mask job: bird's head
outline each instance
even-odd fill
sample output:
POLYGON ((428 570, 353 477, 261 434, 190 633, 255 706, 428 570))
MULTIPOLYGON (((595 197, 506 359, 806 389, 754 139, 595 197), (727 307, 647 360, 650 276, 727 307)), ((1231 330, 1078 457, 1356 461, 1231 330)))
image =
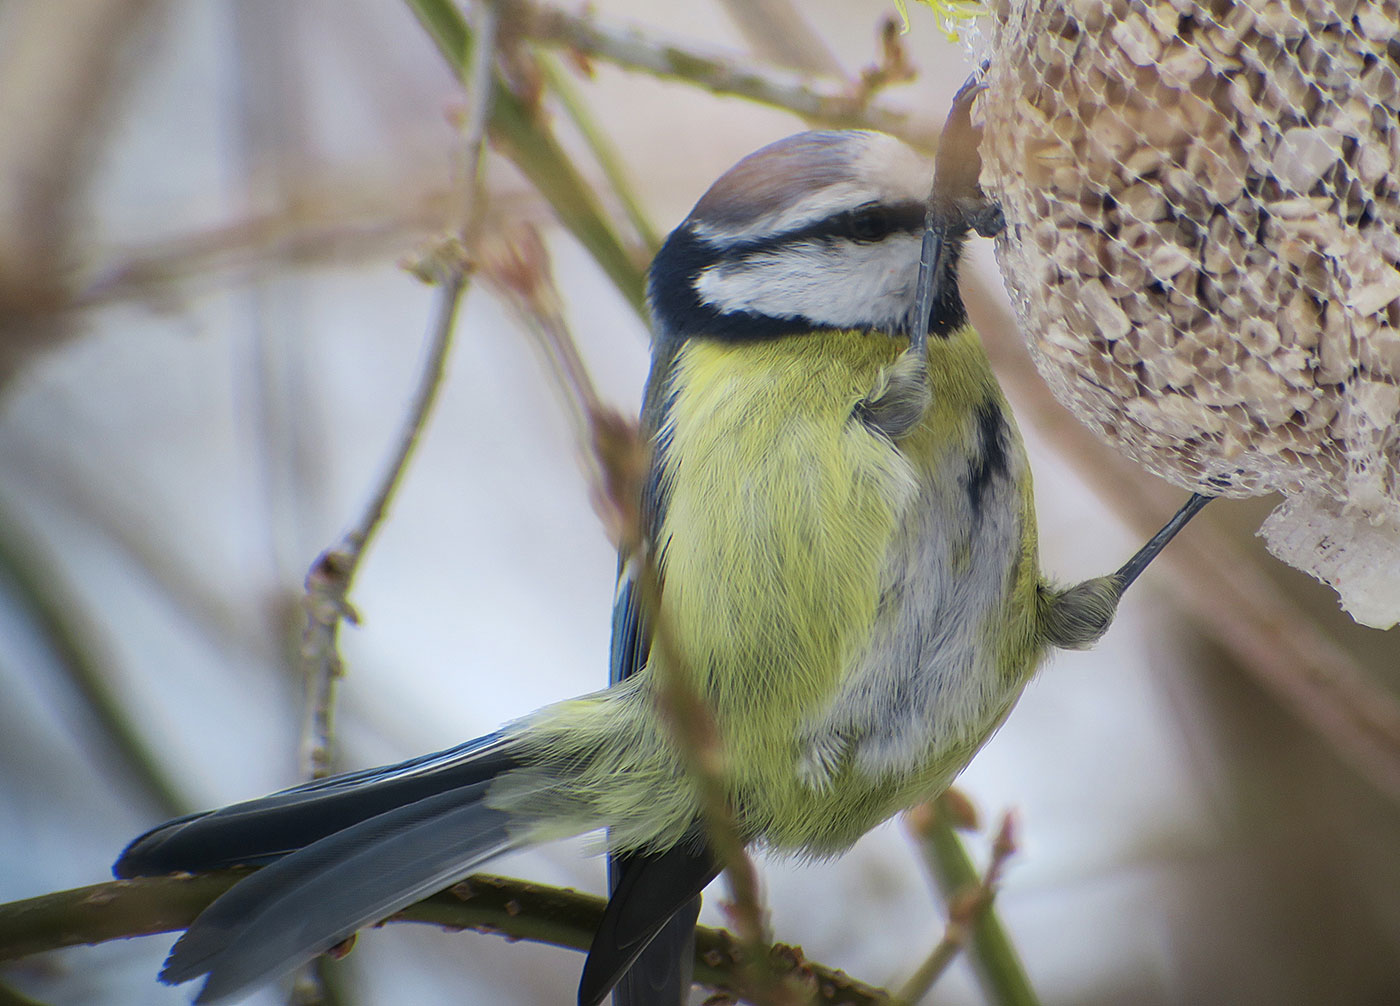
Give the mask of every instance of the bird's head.
POLYGON ((738 162, 711 186, 682 224, 668 238, 652 264, 648 295, 661 338, 759 339, 823 329, 866 329, 898 334, 906 332, 912 320, 926 199, 933 165, 892 136, 866 131, 813 131, 777 141, 738 162))

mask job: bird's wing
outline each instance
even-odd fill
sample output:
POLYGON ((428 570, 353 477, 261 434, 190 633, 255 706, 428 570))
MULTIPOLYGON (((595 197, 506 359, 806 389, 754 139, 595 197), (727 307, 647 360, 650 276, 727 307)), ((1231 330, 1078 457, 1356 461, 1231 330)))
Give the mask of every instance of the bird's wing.
MULTIPOLYGON (((670 406, 669 377, 674 357, 674 348, 661 343, 656 350, 652 371, 648 379, 640 433, 651 445, 651 455, 646 479, 641 488, 640 513, 644 531, 649 541, 654 543, 661 526, 667 503, 667 494, 663 479, 664 463, 671 442, 665 420, 670 406)), ((612 621, 609 684, 615 685, 638 673, 646 664, 650 649, 650 632, 641 610, 638 557, 620 555, 612 621)), ((662 558, 656 554, 653 559, 659 564, 662 558)))
MULTIPOLYGON (((682 845, 660 855, 609 856, 609 875, 612 893, 602 923, 589 951, 579 989, 579 1003, 594 1006, 613 989, 615 1006, 681 1006, 688 996, 694 951, 694 925, 699 912, 701 891, 718 872, 702 842, 693 847, 682 845)), ((650 653, 650 632, 642 613, 637 563, 624 556, 620 558, 611 633, 610 684, 616 684, 641 671, 650 653)), ((663 426, 671 354, 661 345, 649 381, 642 433, 652 441, 652 459, 640 506, 647 533, 654 540, 666 506, 661 474, 667 444, 663 426)))

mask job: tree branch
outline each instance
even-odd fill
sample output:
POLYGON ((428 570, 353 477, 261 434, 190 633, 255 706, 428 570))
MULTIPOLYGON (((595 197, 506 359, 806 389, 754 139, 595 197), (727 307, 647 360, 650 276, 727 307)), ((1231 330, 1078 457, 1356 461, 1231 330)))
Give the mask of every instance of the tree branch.
MULTIPOLYGON (((184 929, 212 901, 249 873, 246 869, 196 875, 114 881, 0 905, 0 962, 46 951, 184 929)), ((512 940, 524 939, 582 951, 588 948, 606 905, 602 898, 569 890, 488 875, 476 875, 401 912, 387 921, 428 923, 449 929, 497 934, 512 940)), ((811 990, 813 1003, 852 1006, 877 1006, 891 1002, 887 992, 804 958, 797 948, 776 945, 769 958, 779 974, 811 990)), ((697 926, 695 979, 704 986, 751 1001, 736 958, 737 940, 723 930, 697 926)))

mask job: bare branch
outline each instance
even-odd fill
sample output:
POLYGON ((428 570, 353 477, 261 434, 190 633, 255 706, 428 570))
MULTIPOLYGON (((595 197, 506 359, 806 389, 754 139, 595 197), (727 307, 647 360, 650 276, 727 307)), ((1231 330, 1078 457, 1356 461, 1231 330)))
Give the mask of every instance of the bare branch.
MULTIPOLYGON (((115 881, 0 905, 0 961, 7 961, 50 950, 185 929, 213 900, 248 875, 246 869, 210 873, 115 881)), ((524 939, 582 951, 587 949, 601 919, 605 901, 598 896, 479 873, 393 916, 388 922, 422 922, 446 928, 496 934, 511 940, 524 939)), ((806 960, 798 947, 776 946, 768 958, 781 977, 812 991, 812 1003, 852 1006, 878 1006, 891 1002, 887 993, 830 968, 806 960)), ((700 984, 752 1001, 751 990, 744 984, 736 940, 723 930, 697 926, 695 977, 700 984)))
POLYGON ((899 134, 911 143, 929 150, 936 144, 936 130, 931 123, 922 127, 908 114, 871 98, 870 93, 843 80, 820 80, 779 70, 727 53, 702 50, 689 41, 671 39, 637 27, 625 27, 589 13, 575 14, 526 0, 504 0, 502 9, 511 31, 540 44, 565 47, 628 69, 687 82, 715 93, 741 97, 782 108, 811 121, 838 128, 871 128, 899 134))

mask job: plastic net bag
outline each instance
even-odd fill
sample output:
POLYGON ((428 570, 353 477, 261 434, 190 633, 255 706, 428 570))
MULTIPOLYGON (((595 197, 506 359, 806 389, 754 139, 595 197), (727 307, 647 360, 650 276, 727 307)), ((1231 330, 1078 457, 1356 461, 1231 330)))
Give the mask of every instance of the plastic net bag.
POLYGON ((1262 531, 1274 554, 1332 584, 1357 620, 1384 627, 1400 619, 1400 115, 1400 0, 1256 0, 1202 4, 1181 0, 1012 0, 989 5, 981 26, 990 62, 981 99, 983 188, 1001 204, 1009 225, 998 244, 999 261, 1037 365, 1058 398, 1086 423, 1148 468, 1182 486, 1221 495, 1288 494, 1262 531))

